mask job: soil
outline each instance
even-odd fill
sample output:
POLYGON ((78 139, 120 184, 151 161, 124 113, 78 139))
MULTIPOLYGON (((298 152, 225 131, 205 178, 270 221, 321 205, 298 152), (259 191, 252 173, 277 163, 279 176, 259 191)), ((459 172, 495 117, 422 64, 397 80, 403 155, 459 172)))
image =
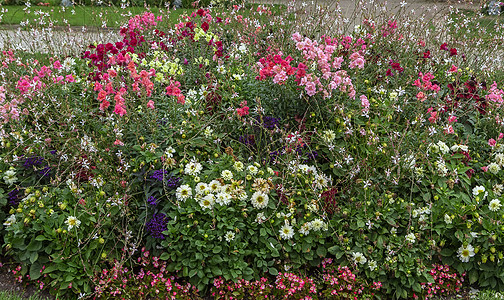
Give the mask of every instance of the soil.
POLYGON ((16 267, 9 263, 7 259, 3 257, 0 257, 0 291, 8 292, 12 292, 16 294, 20 295, 24 298, 28 299, 30 297, 34 295, 38 295, 40 299, 54 300, 54 298, 46 292, 41 290, 36 286, 32 284, 21 283, 17 282, 10 268, 14 268, 16 267))

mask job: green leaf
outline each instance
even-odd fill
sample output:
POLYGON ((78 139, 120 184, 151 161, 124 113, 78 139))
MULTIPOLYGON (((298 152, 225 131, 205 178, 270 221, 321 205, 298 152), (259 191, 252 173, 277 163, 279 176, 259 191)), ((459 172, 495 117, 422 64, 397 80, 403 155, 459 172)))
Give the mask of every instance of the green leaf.
POLYGON ((196 269, 192 269, 189 273, 189 277, 192 277, 197 274, 198 271, 196 269))
POLYGON ((29 270, 30 278, 31 280, 35 280, 39 278, 40 278, 41 274, 41 268, 40 264, 36 263, 30 266, 30 272, 29 270))
POLYGON ((38 256, 39 258, 38 252, 31 252, 30 257, 30 263, 32 263, 33 264, 36 260, 37 262, 38 256))
POLYGON ((357 220, 357 227, 359 228, 363 228, 365 226, 365 222, 362 220, 357 220))
POLYGON ((278 270, 276 268, 272 267, 268 269, 268 270, 271 275, 276 276, 278 275, 278 270))
POLYGON ((443 248, 441 252, 441 255, 444 256, 452 256, 454 254, 454 250, 449 248, 443 248))
POLYGON ((27 247, 26 250, 31 251, 37 251, 41 249, 42 247, 42 242, 36 240, 32 240, 27 247))
POLYGON ((478 281, 478 274, 477 270, 474 269, 469 272, 469 278, 470 284, 472 284, 478 281))
POLYGON ((326 256, 327 255, 327 251, 325 247, 321 246, 318 247, 316 252, 318 256, 322 258, 326 256))
POLYGON ((166 252, 165 252, 161 254, 160 259, 163 260, 168 260, 170 258, 170 254, 169 254, 166 252))
POLYGON ((212 251, 214 254, 217 254, 221 252, 222 250, 222 246, 218 245, 219 246, 214 247, 212 251))
POLYGON ((36 241, 40 241, 49 240, 43 235, 39 235, 35 238, 36 241))

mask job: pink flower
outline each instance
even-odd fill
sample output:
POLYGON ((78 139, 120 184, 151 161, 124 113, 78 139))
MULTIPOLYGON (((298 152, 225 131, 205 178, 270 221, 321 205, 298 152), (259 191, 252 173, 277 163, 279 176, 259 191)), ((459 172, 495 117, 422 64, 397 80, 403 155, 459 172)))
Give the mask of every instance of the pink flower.
POLYGON ((492 138, 488 140, 488 145, 492 147, 494 147, 496 144, 496 140, 492 138))
POLYGON ((487 172, 488 170, 488 166, 484 166, 480 168, 484 171, 482 172, 487 172))
POLYGON ((154 101, 153 100, 149 100, 147 104, 147 107, 151 109, 154 109, 155 108, 154 103, 154 101))
POLYGON ((115 144, 113 145, 124 146, 124 143, 118 139, 116 139, 114 143, 115 144))
POLYGON ((365 109, 369 109, 370 105, 370 104, 367 97, 365 95, 361 95, 360 98, 361 102, 361 106, 365 109))
POLYGON ((454 65, 453 64, 451 68, 450 68, 449 72, 454 73, 458 71, 458 68, 454 65))
POLYGON ((502 139, 503 137, 504 139, 504 133, 499 133, 498 140, 502 139))
POLYGON ((457 122, 457 117, 452 115, 453 116, 449 116, 448 119, 448 121, 450 124, 456 122, 457 122))
POLYGON ((239 116, 245 116, 249 114, 249 107, 247 106, 245 106, 241 108, 237 108, 236 111, 239 116))

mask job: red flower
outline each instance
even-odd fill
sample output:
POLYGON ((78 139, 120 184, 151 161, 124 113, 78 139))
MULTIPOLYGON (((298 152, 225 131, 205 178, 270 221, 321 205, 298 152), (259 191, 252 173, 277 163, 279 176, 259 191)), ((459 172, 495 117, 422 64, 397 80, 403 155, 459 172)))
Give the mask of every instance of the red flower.
POLYGON ((204 32, 207 32, 209 28, 209 27, 208 23, 204 22, 201 24, 201 28, 202 28, 204 32))
POLYGON ((423 58, 430 58, 430 52, 428 49, 427 51, 423 53, 423 58))
POLYGON ((390 69, 389 68, 386 72, 386 76, 393 76, 392 70, 390 69))
POLYGON ((447 43, 443 43, 440 47, 440 50, 444 50, 447 51, 448 50, 447 45, 447 43))
POLYGON ((450 51, 450 56, 454 56, 457 55, 457 49, 455 48, 451 48, 450 51))

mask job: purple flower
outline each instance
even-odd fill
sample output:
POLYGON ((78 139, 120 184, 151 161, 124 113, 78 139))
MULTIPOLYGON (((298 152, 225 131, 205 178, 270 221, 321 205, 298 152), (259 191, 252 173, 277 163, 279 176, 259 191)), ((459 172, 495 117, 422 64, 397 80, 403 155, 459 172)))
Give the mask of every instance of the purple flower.
POLYGON ((17 189, 14 189, 10 192, 8 194, 8 202, 11 207, 17 207, 20 201, 20 194, 19 196, 20 190, 16 188, 17 189))
POLYGON ((165 214, 161 213, 157 214, 154 214, 152 218, 147 222, 146 227, 147 230, 153 238, 161 239, 165 239, 165 236, 162 232, 166 230, 166 226, 168 221, 168 219, 165 214))
POLYGON ((29 157, 24 160, 23 167, 27 168, 28 169, 32 168, 33 166, 37 166, 43 163, 44 159, 42 157, 38 156, 31 156, 33 157, 29 157))
POLYGON ((148 203, 152 206, 156 206, 158 203, 158 198, 157 200, 154 196, 150 196, 147 200, 148 203))

